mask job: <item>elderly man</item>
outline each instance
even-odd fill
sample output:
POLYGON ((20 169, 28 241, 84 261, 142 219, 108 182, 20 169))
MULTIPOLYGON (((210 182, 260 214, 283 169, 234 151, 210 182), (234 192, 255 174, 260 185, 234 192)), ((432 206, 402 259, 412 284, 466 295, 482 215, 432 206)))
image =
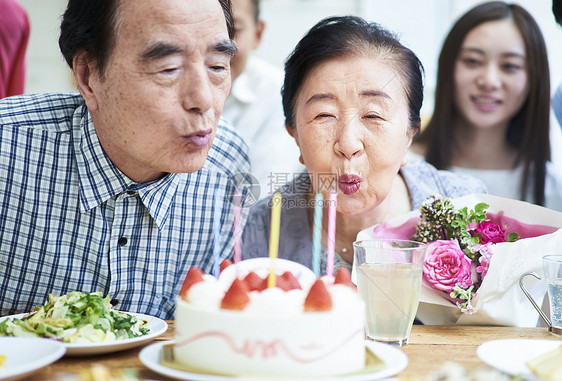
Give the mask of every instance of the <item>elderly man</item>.
POLYGON ((231 255, 233 245, 232 176, 250 171, 246 145, 233 129, 219 119, 231 85, 230 62, 236 51, 229 0, 70 0, 62 20, 59 44, 64 57, 73 70, 80 94, 51 94, 11 97, 0 102, 0 315, 27 311, 45 302, 49 293, 57 295, 76 290, 86 292, 99 291, 110 296, 117 309, 148 314, 167 319, 173 318, 175 299, 187 270, 194 264, 209 272, 215 263, 231 255), (220 226, 220 243, 215 246, 213 226, 220 226))

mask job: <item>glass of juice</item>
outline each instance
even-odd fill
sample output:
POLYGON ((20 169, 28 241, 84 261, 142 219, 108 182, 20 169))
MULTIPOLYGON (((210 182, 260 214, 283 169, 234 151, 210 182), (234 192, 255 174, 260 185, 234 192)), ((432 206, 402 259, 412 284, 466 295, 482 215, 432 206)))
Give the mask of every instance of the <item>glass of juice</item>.
POLYGON ((418 306, 422 279, 422 268, 426 245, 419 242, 395 239, 377 239, 354 242, 354 261, 358 290, 366 305, 366 330, 368 338, 373 340, 401 346, 407 344, 418 306))

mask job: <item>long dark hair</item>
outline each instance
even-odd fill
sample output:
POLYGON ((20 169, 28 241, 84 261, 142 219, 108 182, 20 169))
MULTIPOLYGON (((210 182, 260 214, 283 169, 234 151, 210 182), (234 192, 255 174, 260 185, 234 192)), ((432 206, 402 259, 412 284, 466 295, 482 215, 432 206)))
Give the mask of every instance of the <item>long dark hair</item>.
POLYGON ((507 143, 517 151, 515 166, 523 164, 523 175, 520 187, 520 197, 523 201, 532 183, 534 203, 544 205, 545 197, 544 193, 547 162, 550 158, 549 131, 550 89, 549 67, 545 42, 539 27, 531 15, 524 9, 518 5, 495 1, 477 6, 466 13, 453 25, 443 45, 439 58, 434 111, 431 119, 421 134, 414 140, 424 144, 426 151, 425 160, 441 169, 450 168, 454 150, 458 148, 451 124, 457 112, 454 94, 454 68, 464 39, 471 30, 485 22, 507 19, 512 19, 521 34, 525 44, 526 56, 526 64, 529 87, 528 95, 520 110, 510 119, 505 138, 507 143))

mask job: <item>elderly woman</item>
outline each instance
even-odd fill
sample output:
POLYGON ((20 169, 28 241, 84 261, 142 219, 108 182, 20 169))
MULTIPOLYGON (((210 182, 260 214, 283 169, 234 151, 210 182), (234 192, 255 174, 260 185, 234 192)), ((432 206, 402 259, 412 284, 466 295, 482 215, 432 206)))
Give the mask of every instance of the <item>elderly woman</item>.
MULTIPOLYGON (((286 61, 284 86, 282 93, 287 130, 301 150, 301 161, 306 167, 306 171, 279 190, 282 194, 279 257, 296 261, 312 268, 312 232, 315 193, 320 192, 327 201, 332 187, 337 188, 336 231, 335 243, 336 259, 335 268, 351 265, 353 258, 352 244, 360 230, 420 207, 421 203, 432 194, 454 197, 466 194, 487 192, 478 180, 438 170, 423 161, 407 164, 406 155, 413 138, 420 128, 420 110, 423 98, 422 66, 416 55, 380 26, 357 17, 346 16, 328 18, 321 21, 306 34, 286 61)), ((271 213, 270 200, 266 198, 257 203, 252 209, 243 236, 243 257, 248 258, 268 255, 271 213)), ((321 267, 325 271, 328 220, 327 206, 324 208, 321 267)))

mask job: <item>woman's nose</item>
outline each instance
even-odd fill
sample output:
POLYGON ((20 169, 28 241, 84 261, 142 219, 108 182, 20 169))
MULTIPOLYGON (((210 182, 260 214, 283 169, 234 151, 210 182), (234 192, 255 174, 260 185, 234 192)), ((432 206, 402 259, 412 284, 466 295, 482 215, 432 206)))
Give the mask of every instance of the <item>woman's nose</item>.
POLYGON ((213 107, 213 94, 211 81, 204 68, 197 70, 192 70, 186 75, 187 79, 181 88, 182 92, 183 106, 185 110, 201 113, 204 113, 213 107))
POLYGON ((478 75, 478 80, 477 84, 482 87, 488 90, 495 89, 501 87, 501 81, 499 69, 494 65, 486 65, 483 69, 479 76, 478 75))
POLYGON ((361 130, 362 126, 357 120, 356 116, 337 129, 334 147, 337 153, 344 156, 348 159, 350 159, 363 151, 364 147, 361 130))

